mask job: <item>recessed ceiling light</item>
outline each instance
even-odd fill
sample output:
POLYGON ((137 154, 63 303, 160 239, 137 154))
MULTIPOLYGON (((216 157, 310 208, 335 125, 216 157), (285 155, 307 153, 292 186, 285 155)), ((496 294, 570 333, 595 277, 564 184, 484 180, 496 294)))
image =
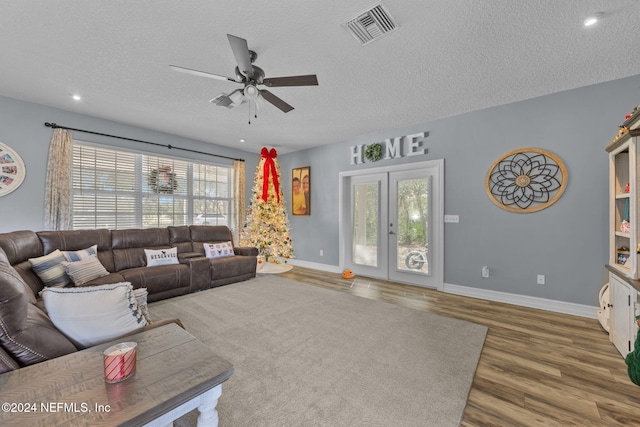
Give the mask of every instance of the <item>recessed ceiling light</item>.
POLYGON ((239 142, 241 143, 245 143, 246 142, 245 139, 240 139, 239 142))
POLYGON ((81 96, 76 94, 72 95, 72 97, 75 101, 79 101, 81 100, 81 96))
POLYGON ((587 16, 583 22, 584 26, 587 27, 593 26, 600 20, 603 15, 603 13, 601 12, 597 12, 587 16))

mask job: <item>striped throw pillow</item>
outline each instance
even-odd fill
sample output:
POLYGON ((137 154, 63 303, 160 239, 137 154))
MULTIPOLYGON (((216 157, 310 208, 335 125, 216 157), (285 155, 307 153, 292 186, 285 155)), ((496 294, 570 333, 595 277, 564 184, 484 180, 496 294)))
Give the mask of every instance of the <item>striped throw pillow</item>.
POLYGON ((62 264, 67 274, 76 286, 84 284, 94 279, 108 275, 109 273, 99 261, 96 255, 93 255, 80 261, 72 262, 64 261, 62 264))
POLYGON ((83 250, 73 251, 62 251, 62 253, 68 262, 74 262, 82 260, 87 258, 92 255, 97 255, 97 244, 83 250))
POLYGON ((70 277, 66 274, 65 269, 62 264, 66 259, 60 250, 56 249, 56 250, 44 256, 36 258, 30 258, 29 261, 34 271, 42 281, 46 287, 63 287, 71 283, 70 277))

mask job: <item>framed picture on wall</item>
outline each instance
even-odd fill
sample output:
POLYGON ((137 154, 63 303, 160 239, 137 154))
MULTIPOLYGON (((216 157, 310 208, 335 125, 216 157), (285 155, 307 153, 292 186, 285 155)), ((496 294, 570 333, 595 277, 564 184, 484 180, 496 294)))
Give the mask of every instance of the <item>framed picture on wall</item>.
POLYGON ((310 190, 311 186, 310 177, 310 166, 292 169, 292 190, 291 205, 292 203, 291 211, 293 215, 310 215, 311 211, 310 200, 310 190))

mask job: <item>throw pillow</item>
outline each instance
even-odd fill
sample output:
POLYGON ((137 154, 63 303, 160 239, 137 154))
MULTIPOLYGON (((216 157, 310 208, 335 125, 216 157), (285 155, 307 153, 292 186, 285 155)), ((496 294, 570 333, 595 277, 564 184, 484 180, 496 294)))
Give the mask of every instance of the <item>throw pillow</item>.
POLYGON ((29 261, 34 271, 42 281, 46 287, 63 287, 71 283, 71 281, 62 264, 66 259, 60 250, 57 249, 52 252, 44 256, 36 258, 29 258, 29 261))
POLYGON ((135 298, 131 283, 127 282, 113 284, 76 288, 45 288, 41 293, 49 316, 54 325, 73 342, 80 348, 85 348, 111 340, 133 332, 148 324, 141 312, 135 298))
POLYGON ((228 242, 216 243, 204 243, 205 257, 213 259, 222 257, 235 256, 233 249, 232 243, 229 240, 228 242))
POLYGON ((177 246, 172 248, 155 250, 149 249, 144 249, 145 254, 148 267, 154 266, 174 264, 178 264, 179 263, 177 255, 177 246))
POLYGON ((92 255, 97 255, 97 245, 94 245, 86 249, 75 251, 62 251, 62 253, 68 262, 74 262, 82 260, 87 258, 92 255))
POLYGON ((148 292, 146 288, 139 288, 134 290, 134 296, 142 314, 145 319, 148 323, 151 323, 150 315, 149 315, 147 302, 148 292))
POLYGON ((99 261, 96 254, 82 260, 74 262, 70 262, 66 261, 62 262, 64 269, 75 285, 79 286, 97 278, 108 275, 109 273, 99 261))

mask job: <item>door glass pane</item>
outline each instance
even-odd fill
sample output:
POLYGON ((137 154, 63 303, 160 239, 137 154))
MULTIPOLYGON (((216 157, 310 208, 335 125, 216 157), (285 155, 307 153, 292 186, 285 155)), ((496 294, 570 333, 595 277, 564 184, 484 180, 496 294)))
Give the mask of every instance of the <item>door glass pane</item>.
POLYGON ((379 201, 378 182, 372 183, 353 184, 353 214, 352 259, 353 263, 368 266, 377 267, 378 263, 378 225, 379 219, 378 211, 379 201))
POLYGON ((428 178, 424 178, 400 180, 397 183, 397 211, 396 215, 397 221, 397 270, 408 271, 429 274, 428 255, 428 227, 429 221, 428 214, 429 210, 428 183, 428 178))

